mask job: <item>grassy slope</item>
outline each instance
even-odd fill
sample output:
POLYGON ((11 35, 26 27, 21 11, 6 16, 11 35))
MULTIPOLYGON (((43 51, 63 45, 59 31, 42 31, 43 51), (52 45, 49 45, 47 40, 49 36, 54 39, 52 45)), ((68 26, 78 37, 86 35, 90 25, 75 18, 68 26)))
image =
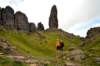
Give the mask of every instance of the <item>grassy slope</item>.
POLYGON ((99 38, 100 34, 98 34, 93 37, 89 38, 86 40, 85 40, 84 44, 85 44, 82 48, 84 51, 88 56, 84 63, 88 64, 92 66, 100 66, 100 64, 96 64, 95 59, 94 61, 95 57, 100 57, 100 36, 99 38))
POLYGON ((9 58, 5 56, 0 56, 0 66, 27 66, 27 65, 21 62, 16 62, 12 59, 9 58))
MULTIPOLYGON (((66 50, 71 47, 77 47, 80 43, 81 41, 79 37, 75 36, 69 36, 69 34, 63 34, 63 33, 59 31, 53 32, 39 32, 39 34, 37 33, 30 33, 16 32, 6 31, 8 32, 4 31, 1 31, 0 34, 0 38, 4 38, 8 40, 11 44, 11 45, 16 46, 16 49, 24 55, 26 56, 31 55, 37 57, 41 57, 51 59, 49 58, 53 58, 54 59, 56 55, 56 51, 55 46, 56 39, 60 38, 61 39, 63 40, 65 45, 64 50, 66 50)), ((99 53, 100 47, 100 37, 97 36, 100 36, 100 35, 97 35, 96 37, 91 40, 92 39, 87 39, 89 40, 85 41, 85 45, 86 46, 82 47, 85 52, 89 55, 91 54, 92 55, 100 56, 100 51, 99 53), (92 51, 90 50, 93 49, 92 51)), ((94 61, 92 61, 93 59, 93 57, 88 57, 87 59, 83 61, 83 65, 88 64, 94 66, 98 66, 100 65, 96 65, 94 61)))
POLYGON ((84 45, 83 50, 87 51, 89 54, 96 56, 100 56, 100 51, 99 53, 100 49, 100 36, 99 38, 100 35, 98 35, 96 36, 91 39, 86 40, 84 43, 85 43, 85 47, 84 45))
POLYGON ((16 32, 12 32, 8 31, 10 32, 1 31, 0 33, 0 37, 2 37, 8 40, 12 45, 18 47, 16 49, 25 55, 29 55, 29 54, 34 56, 45 57, 51 57, 49 58, 54 57, 55 57, 56 53, 54 52, 56 52, 55 45, 56 39, 59 38, 63 40, 65 44, 65 46, 64 50, 66 50, 70 47, 75 46, 80 43, 80 41, 79 37, 71 36, 73 37, 68 37, 60 32, 59 31, 57 32, 39 32, 39 34, 35 33, 28 33, 16 32), (39 35, 40 34, 42 35, 39 35))

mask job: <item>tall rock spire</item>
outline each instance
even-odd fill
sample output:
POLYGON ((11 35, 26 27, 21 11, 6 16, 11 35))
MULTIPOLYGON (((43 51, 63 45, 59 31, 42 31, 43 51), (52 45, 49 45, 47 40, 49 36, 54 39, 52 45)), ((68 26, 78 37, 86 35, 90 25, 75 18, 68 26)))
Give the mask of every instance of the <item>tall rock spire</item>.
POLYGON ((58 22, 57 13, 57 9, 56 5, 53 5, 51 9, 51 12, 49 18, 49 29, 58 29, 58 22))

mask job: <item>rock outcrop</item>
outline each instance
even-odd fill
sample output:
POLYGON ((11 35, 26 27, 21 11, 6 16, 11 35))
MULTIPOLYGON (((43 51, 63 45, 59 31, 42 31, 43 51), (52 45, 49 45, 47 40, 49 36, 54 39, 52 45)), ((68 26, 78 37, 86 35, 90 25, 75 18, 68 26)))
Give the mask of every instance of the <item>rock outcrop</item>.
MULTIPOLYGON (((0 25, 7 28, 7 29, 10 28, 16 29, 18 31, 26 32, 30 32, 37 31, 35 30, 43 31, 44 29, 44 27, 42 23, 38 23, 38 26, 36 30, 36 27, 34 23, 29 23, 28 20, 27 16, 23 13, 19 11, 15 13, 14 14, 14 10, 9 6, 5 7, 7 8, 0 8, 0 25)), ((58 23, 57 12, 57 8, 55 4, 51 9, 51 11, 49 19, 49 28, 50 30, 54 30, 58 29, 58 23)))
POLYGON ((51 12, 49 18, 49 29, 58 29, 58 23, 57 12, 57 8, 55 4, 51 9, 51 12))
POLYGON ((29 23, 29 32, 35 32, 37 29, 35 24, 33 23, 29 23))
POLYGON ((100 27, 96 27, 94 28, 90 28, 92 29, 88 30, 86 38, 90 38, 95 36, 99 34, 100 34, 100 27))
POLYGON ((37 30, 39 31, 43 31, 44 29, 44 27, 42 23, 40 21, 38 24, 37 30))
POLYGON ((29 25, 27 16, 23 13, 19 11, 17 13, 16 11, 15 18, 15 26, 18 31, 23 31, 28 32, 29 30, 29 25))
POLYGON ((9 6, 5 7, 7 8, 2 8, 1 11, 1 19, 0 24, 7 27, 8 28, 13 28, 14 26, 14 10, 9 6))
POLYGON ((0 6, 0 26, 4 27, 5 28, 12 30, 12 29, 23 32, 35 32, 37 30, 41 31, 44 30, 44 27, 42 23, 38 23, 38 27, 36 29, 36 25, 33 23, 29 23, 28 20, 27 16, 23 13, 21 11, 17 11, 15 14, 14 11, 10 6, 6 6, 6 8, 1 8, 0 6))
MULTIPOLYGON (((11 6, 6 6, 6 8, 1 8, 0 6, 0 26, 4 27, 4 28, 12 30, 12 29, 23 32, 31 32, 36 31, 36 27, 34 23, 29 23, 28 20, 27 16, 23 13, 19 11, 18 10, 15 14, 13 8, 9 7, 11 6)), ((41 29, 44 29, 44 25, 43 28, 41 29)))
MULTIPOLYGON (((37 30, 42 31, 44 30, 44 27, 42 23, 38 23, 38 25, 37 29, 34 23, 29 23, 28 20, 27 16, 23 13, 19 11, 18 10, 15 14, 14 11, 10 6, 5 7, 7 8, 0 8, 0 25, 5 28, 10 29, 11 28, 18 31, 25 32, 32 32, 37 30)), ((57 8, 55 4, 51 9, 51 12, 49 18, 49 29, 52 30, 58 30, 58 23, 57 12, 57 8)))

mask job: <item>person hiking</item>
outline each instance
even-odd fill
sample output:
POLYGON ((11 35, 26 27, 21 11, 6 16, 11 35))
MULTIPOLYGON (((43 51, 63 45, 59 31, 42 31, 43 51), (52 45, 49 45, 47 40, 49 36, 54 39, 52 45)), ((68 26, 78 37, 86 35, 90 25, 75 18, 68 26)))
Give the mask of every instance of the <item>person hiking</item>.
POLYGON ((60 57, 64 56, 63 55, 64 46, 64 42, 62 40, 58 39, 57 38, 56 45, 57 55, 55 56, 60 57))
POLYGON ((56 44, 56 49, 62 51, 63 51, 64 46, 64 42, 61 40, 57 39, 56 44))

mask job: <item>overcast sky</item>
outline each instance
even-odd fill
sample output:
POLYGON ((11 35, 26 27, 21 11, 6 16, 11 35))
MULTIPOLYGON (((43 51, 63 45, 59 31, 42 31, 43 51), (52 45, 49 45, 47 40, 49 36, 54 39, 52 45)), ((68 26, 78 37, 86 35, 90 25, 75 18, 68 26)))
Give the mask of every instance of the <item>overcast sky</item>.
POLYGON ((71 32, 69 33, 74 33, 75 35, 86 36, 86 33, 89 28, 97 26, 100 26, 100 0, 0 0, 0 5, 1 7, 5 7, 5 6, 9 5, 14 8, 15 11, 19 11, 19 10, 23 12, 28 16, 29 22, 33 22, 37 24, 37 23, 41 21, 44 24, 45 28, 48 28, 48 19, 50 14, 50 10, 51 8, 54 4, 57 5, 58 13, 59 24, 59 28, 61 28, 65 30, 66 31, 71 32))

